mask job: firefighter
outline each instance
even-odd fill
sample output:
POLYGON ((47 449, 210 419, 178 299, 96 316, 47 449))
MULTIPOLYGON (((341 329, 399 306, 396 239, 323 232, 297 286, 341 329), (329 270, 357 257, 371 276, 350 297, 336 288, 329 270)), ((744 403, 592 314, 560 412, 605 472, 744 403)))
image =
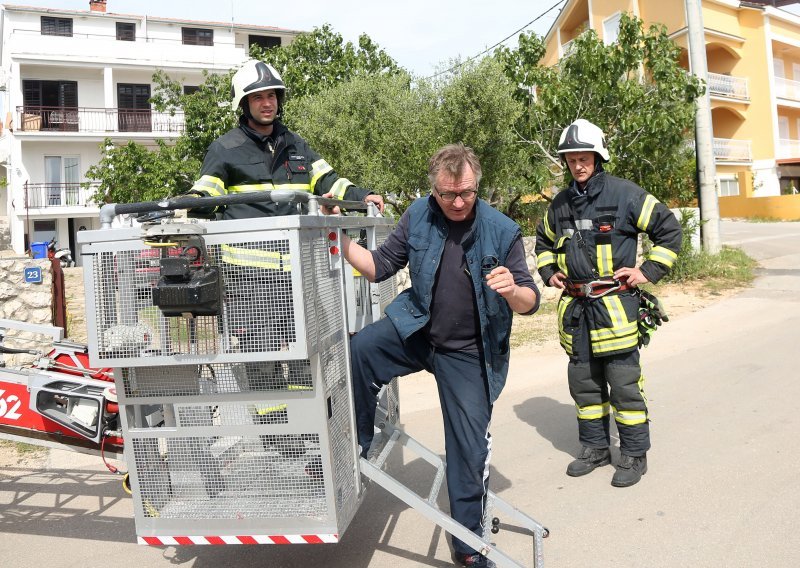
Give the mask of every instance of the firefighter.
POLYGON ((602 167, 610 158, 604 135, 600 128, 585 119, 578 119, 563 130, 557 150, 572 176, 570 186, 557 194, 537 228, 537 267, 545 284, 563 290, 558 306, 560 343, 569 357, 567 381, 576 406, 580 452, 567 468, 568 476, 581 476, 610 463, 610 414, 614 415, 620 441, 620 460, 611 482, 614 487, 626 487, 636 484, 647 471, 646 453, 650 448, 649 421, 639 354, 639 298, 637 285, 657 282, 667 274, 677 257, 682 240, 680 223, 668 208, 636 184, 610 175, 602 167), (638 233, 646 233, 653 244, 640 266, 636 267, 638 233))
MULTIPOLYGON (((200 175, 189 194, 200 196, 215 196, 284 189, 330 195, 339 199, 374 202, 381 212, 384 206, 382 197, 343 178, 297 134, 287 129, 280 120, 286 95, 286 87, 279 73, 268 63, 249 59, 232 77, 232 105, 241 111, 238 126, 213 141, 205 156, 200 175)), ((295 339, 290 257, 287 242, 279 241, 222 244, 221 253, 229 310, 228 321, 241 351, 257 352, 282 350, 295 339)), ((250 204, 232 204, 215 213, 223 220, 298 214, 296 204, 263 202, 250 204)), ((270 365, 247 363, 249 388, 286 388, 279 379, 269 372, 270 365)), ((215 212, 195 210, 195 214, 207 215, 215 212)))
MULTIPOLYGON (((297 134, 287 129, 281 119, 287 89, 279 73, 270 64, 250 59, 232 77, 232 106, 241 112, 238 125, 212 142, 205 156, 200 175, 189 194, 199 196, 216 196, 283 189, 330 195, 339 199, 374 202, 381 212, 385 206, 382 197, 343 178, 297 134)), ((296 338, 289 244, 284 238, 266 241, 225 243, 221 247, 221 261, 226 289, 226 322, 235 342, 234 348, 242 352, 275 352, 287 349, 296 338)), ((237 382, 241 390, 294 390, 311 388, 312 382, 309 361, 294 361, 287 362, 257 361, 244 363, 244 377, 237 375, 237 382)), ((264 202, 228 205, 221 211, 195 210, 194 214, 204 216, 214 214, 223 220, 229 220, 299 214, 296 204, 264 202)), ((296 457, 305 454, 305 446, 298 436, 261 436, 266 450, 276 448, 283 456, 296 457)), ((255 405, 255 422, 262 425, 281 421, 281 405, 255 405)))
MULTIPOLYGON (((372 201, 383 212, 383 200, 381 196, 356 186, 346 178, 339 177, 329 164, 307 144, 303 138, 286 128, 280 120, 286 93, 286 87, 279 73, 269 64, 256 60, 249 60, 232 77, 232 106, 241 110, 239 125, 212 142, 205 157, 200 177, 193 186, 192 193, 204 196, 212 196, 278 189, 306 191, 319 195, 330 192, 334 198, 358 201, 372 201)), ((222 213, 222 219, 233 219, 296 214, 298 210, 290 203, 229 204, 222 213)))

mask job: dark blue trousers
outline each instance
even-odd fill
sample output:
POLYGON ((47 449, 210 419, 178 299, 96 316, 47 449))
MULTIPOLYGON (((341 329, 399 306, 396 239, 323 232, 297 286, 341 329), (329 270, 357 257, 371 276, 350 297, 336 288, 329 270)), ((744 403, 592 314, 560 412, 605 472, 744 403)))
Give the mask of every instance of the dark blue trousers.
MULTIPOLYGON (((377 394, 382 386, 390 382, 393 378, 424 370, 433 374, 437 384, 444 425, 446 461, 446 474, 451 517, 479 536, 483 536, 482 522, 488 489, 491 437, 488 431, 492 412, 482 357, 469 352, 448 352, 436 350, 419 331, 403 343, 390 319, 385 318, 368 326, 351 338, 351 352, 355 408, 359 443, 365 456, 373 437, 377 394)), ((472 554, 475 550, 453 537, 453 547, 456 552, 472 554)))

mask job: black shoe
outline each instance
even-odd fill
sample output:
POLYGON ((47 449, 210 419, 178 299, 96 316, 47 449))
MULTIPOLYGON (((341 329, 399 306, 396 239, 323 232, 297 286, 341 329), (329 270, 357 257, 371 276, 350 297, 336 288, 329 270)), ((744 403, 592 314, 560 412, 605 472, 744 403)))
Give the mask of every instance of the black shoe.
POLYGON ((577 477, 585 475, 593 471, 595 468, 610 464, 611 460, 609 448, 591 448, 583 446, 576 460, 575 460, 568 465, 566 473, 570 476, 577 477))
POLYGON ((626 487, 631 486, 639 482, 641 478, 647 471, 647 460, 646 455, 640 456, 630 456, 625 454, 621 454, 621 458, 611 482, 612 486, 619 487, 626 487))
POLYGON ((495 568, 496 564, 491 560, 476 552, 471 554, 465 553, 460 553, 456 552, 453 556, 453 559, 456 564, 463 567, 482 568, 495 568))

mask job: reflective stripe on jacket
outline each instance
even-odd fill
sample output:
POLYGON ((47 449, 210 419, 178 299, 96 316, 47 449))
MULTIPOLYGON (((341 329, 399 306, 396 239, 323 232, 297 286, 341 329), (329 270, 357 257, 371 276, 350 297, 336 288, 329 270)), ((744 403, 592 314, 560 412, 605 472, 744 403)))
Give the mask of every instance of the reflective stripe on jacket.
MULTIPOLYGON (((239 127, 233 129, 212 142, 206 154, 199 178, 193 186, 193 190, 209 196, 270 190, 288 190, 307 191, 320 196, 332 191, 334 198, 361 201, 371 192, 357 187, 345 178, 340 178, 330 165, 308 145, 302 137, 290 131, 281 123, 276 120, 271 137, 260 136, 246 126, 246 121, 241 121, 239 127)), ((222 219, 235 219, 298 214, 297 205, 290 203, 231 204, 223 212, 222 219)))

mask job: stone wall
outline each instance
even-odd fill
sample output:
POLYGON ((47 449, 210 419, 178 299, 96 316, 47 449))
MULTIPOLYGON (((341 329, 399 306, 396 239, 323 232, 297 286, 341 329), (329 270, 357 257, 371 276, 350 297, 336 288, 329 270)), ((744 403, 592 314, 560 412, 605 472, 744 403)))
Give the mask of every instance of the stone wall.
MULTIPOLYGON (((51 262, 46 259, 32 259, 28 257, 5 256, 0 259, 0 318, 19 321, 30 324, 52 325, 52 281, 51 262), (25 283, 24 269, 39 266, 42 271, 42 283, 25 283)), ((14 330, 9 330, 2 344, 8 347, 31 349, 49 350, 47 338, 42 336, 14 330)), ((5 355, 5 361, 8 366, 20 363, 23 359, 27 361, 32 360, 33 356, 19 356, 5 355)))

